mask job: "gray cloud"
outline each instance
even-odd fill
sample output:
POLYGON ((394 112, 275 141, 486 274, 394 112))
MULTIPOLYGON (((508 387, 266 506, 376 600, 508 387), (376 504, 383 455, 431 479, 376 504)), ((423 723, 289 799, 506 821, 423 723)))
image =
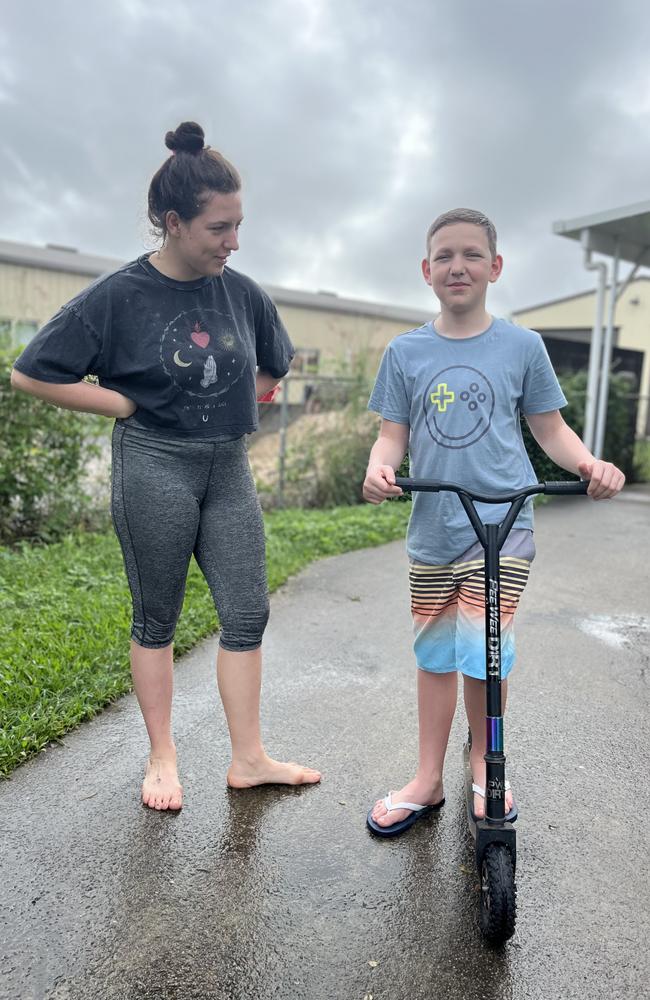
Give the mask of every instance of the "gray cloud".
POLYGON ((650 15, 645 4, 507 0, 460 0, 452 5, 412 0, 395 5, 337 0, 242 0, 237 6, 220 1, 122 0, 111 5, 90 5, 74 0, 48 5, 26 0, 5 7, 0 37, 0 108, 4 128, 0 162, 1 236, 9 239, 70 244, 91 252, 129 258, 149 245, 144 202, 149 179, 164 157, 163 133, 188 117, 203 123, 208 140, 238 164, 245 181, 245 221, 237 266, 261 281, 422 306, 432 301, 419 273, 425 232, 434 215, 458 204, 481 208, 495 219, 507 266, 492 294, 491 307, 504 311, 592 286, 576 245, 551 235, 551 222, 649 198, 650 74, 647 68, 650 15))

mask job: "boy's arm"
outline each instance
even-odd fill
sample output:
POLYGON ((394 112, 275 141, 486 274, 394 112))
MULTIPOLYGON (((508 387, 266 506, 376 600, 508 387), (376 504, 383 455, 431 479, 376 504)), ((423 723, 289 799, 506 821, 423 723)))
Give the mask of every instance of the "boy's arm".
POLYGON ((13 368, 11 375, 11 386, 61 408, 82 412, 89 412, 108 417, 125 418, 134 413, 137 405, 120 393, 85 381, 73 383, 51 383, 29 377, 13 368))
POLYGON ((558 410, 526 415, 527 422, 536 441, 553 462, 570 472, 578 475, 591 482, 587 493, 594 499, 603 499, 612 497, 622 489, 625 479, 624 473, 611 463, 595 459, 578 436, 566 423, 558 410))
POLYGON ((379 504, 389 497, 400 495, 403 491, 395 485, 395 472, 399 467, 407 451, 409 438, 409 426, 384 419, 382 419, 379 435, 371 451, 365 480, 363 486, 363 498, 372 504, 379 504))

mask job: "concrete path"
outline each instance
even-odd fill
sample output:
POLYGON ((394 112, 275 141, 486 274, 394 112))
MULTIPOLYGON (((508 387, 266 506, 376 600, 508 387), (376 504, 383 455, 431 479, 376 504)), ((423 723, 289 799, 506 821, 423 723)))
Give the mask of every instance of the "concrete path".
POLYGON ((364 829, 365 813, 375 798, 408 779, 414 769, 416 720, 403 545, 397 543, 316 563, 275 595, 266 648, 264 723, 269 751, 322 767, 325 779, 318 788, 229 792, 224 786, 228 741, 213 681, 214 640, 204 643, 178 664, 174 719, 187 804, 179 816, 155 814, 138 805, 144 737, 135 700, 129 696, 17 771, 0 789, 0 997, 12 1000, 147 1000, 157 998, 236 1000, 407 1000, 604 999, 648 997, 650 935, 648 837, 644 809, 649 766, 650 496, 634 489, 612 503, 595 504, 580 497, 557 500, 537 513, 538 558, 518 616, 519 657, 506 724, 506 750, 518 801, 518 918, 516 936, 499 952, 486 948, 476 927, 477 881, 464 821, 461 758, 464 723, 459 711, 452 734, 446 777, 447 804, 440 815, 394 842, 377 842, 364 829))

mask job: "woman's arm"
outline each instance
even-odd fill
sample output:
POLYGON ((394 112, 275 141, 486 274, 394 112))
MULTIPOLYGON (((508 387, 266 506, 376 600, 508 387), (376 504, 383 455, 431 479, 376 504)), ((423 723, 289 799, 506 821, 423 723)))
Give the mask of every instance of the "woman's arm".
POLYGON ((558 410, 526 415, 526 419, 535 440, 553 462, 570 472, 579 475, 586 480, 590 480, 588 494, 595 499, 603 499, 612 497, 621 490, 625 482, 625 476, 614 464, 595 459, 578 436, 566 423, 558 410))
POLYGON ((136 406, 132 401, 118 392, 83 381, 70 384, 51 383, 31 378, 14 369, 11 373, 11 384, 13 388, 20 390, 61 408, 77 411, 93 413, 108 417, 125 418, 135 412, 136 406))
POLYGON ((275 377, 262 369, 258 368, 256 374, 256 400, 265 402, 273 400, 262 398, 272 393, 275 395, 274 390, 279 387, 279 383, 283 380, 275 377))

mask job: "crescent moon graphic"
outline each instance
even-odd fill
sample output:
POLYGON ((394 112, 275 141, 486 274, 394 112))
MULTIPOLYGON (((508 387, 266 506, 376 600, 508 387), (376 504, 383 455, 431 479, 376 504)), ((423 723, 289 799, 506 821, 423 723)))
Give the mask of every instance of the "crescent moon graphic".
POLYGON ((191 366, 191 362, 187 363, 183 362, 180 358, 180 353, 178 349, 173 356, 173 360, 175 364, 181 367, 187 367, 191 366))

